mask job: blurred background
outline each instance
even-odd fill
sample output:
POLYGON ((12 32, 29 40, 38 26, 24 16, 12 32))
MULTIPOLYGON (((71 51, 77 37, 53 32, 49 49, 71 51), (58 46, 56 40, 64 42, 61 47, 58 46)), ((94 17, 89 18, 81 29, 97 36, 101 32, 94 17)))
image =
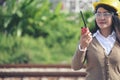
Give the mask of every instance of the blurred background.
POLYGON ((73 55, 79 42, 80 35, 81 33, 81 29, 84 25, 80 14, 80 11, 82 11, 85 18, 86 23, 91 31, 94 27, 94 14, 92 4, 93 1, 98 1, 96 0, 0 0, 0 80, 84 80, 86 74, 85 67, 79 71, 73 71, 70 66, 72 58, 73 55))
POLYGON ((85 17, 85 19, 90 30, 94 27, 94 19, 92 5, 91 5, 93 1, 91 0, 0 0, 0 64, 70 64, 71 62, 72 57, 75 51, 79 41, 81 31, 81 27, 85 26, 84 25, 82 21, 81 16, 79 12, 82 10, 85 17))

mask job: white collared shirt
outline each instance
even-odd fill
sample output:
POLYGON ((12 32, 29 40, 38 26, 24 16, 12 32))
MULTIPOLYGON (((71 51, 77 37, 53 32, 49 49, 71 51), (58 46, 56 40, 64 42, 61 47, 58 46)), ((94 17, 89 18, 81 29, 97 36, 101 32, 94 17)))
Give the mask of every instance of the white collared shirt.
POLYGON ((99 29, 97 32, 93 34, 93 37, 97 37, 96 38, 104 49, 105 49, 106 55, 110 55, 109 54, 114 45, 116 39, 114 30, 112 33, 112 34, 107 37, 107 38, 102 35, 101 34, 99 31, 99 29))

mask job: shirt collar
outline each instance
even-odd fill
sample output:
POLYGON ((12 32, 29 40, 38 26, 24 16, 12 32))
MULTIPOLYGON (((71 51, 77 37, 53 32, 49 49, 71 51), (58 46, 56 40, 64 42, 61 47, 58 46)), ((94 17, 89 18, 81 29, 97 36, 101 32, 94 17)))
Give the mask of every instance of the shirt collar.
MULTIPOLYGON (((93 37, 96 37, 98 35, 102 36, 102 35, 98 29, 96 32, 96 33, 93 34, 93 37)), ((112 34, 111 34, 107 37, 115 37, 115 31, 113 31, 112 34)))

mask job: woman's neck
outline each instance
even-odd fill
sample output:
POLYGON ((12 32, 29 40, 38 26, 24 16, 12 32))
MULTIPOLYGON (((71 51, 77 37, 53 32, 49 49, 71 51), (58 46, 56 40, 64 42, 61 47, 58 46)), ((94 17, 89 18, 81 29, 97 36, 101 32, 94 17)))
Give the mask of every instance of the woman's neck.
POLYGON ((103 29, 104 30, 100 30, 100 32, 104 37, 108 37, 112 32, 111 30, 107 30, 103 29))

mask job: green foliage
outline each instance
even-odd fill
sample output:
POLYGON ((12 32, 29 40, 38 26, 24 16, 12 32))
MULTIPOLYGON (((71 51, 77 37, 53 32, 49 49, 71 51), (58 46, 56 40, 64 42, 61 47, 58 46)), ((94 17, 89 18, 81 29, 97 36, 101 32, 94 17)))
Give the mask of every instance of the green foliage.
POLYGON ((2 34, 1 36, 0 34, 0 64, 5 64, 14 63, 18 64, 16 63, 28 63, 29 61, 29 57, 26 53, 22 53, 20 49, 22 48, 22 45, 20 39, 17 38, 9 35, 2 34))
MULTIPOLYGON (((6 4, 2 6, 0 6, 0 32, 1 32, 0 39, 0 64, 12 64, 25 63, 44 64, 56 64, 69 63, 71 62, 71 58, 73 55, 75 51, 77 44, 79 41, 80 33, 80 29, 83 25, 83 22, 81 22, 80 14, 74 13, 70 13, 66 14, 61 12, 61 4, 60 2, 52 12, 51 7, 51 3, 47 0, 6 0, 6 4)), ((86 16, 87 24, 91 29, 94 25, 92 18, 91 20, 92 13, 93 12, 89 11, 84 13, 85 17, 86 16)))

